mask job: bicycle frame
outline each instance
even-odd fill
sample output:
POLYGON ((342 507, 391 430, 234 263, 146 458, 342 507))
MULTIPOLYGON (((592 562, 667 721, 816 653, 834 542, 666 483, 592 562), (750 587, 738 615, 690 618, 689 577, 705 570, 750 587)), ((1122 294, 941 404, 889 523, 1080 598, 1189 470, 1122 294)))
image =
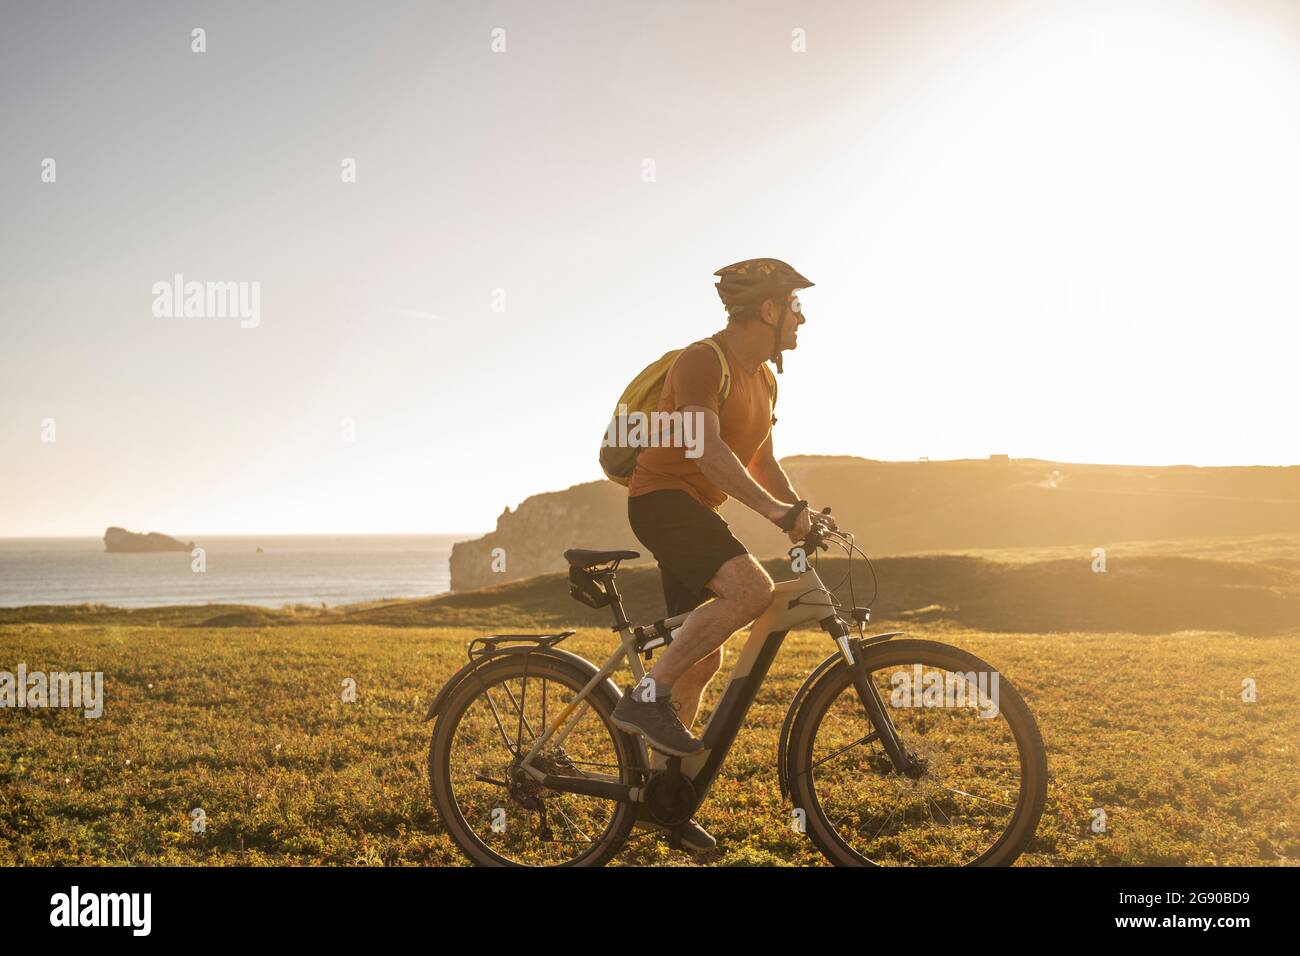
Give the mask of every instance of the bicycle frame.
MULTIPOLYGON (((862 671, 848 627, 837 615, 833 597, 812 567, 795 579, 775 584, 772 604, 752 624, 747 639, 722 696, 704 728, 701 751, 681 760, 680 772, 694 787, 696 809, 704 800, 788 631, 804 624, 818 623, 835 639, 846 665, 862 671)), ((559 745, 585 712, 588 695, 626 660, 636 682, 645 675, 633 625, 625 617, 620 599, 611 581, 612 605, 621 645, 606 661, 573 700, 544 729, 521 762, 522 769, 548 788, 629 802, 643 802, 645 788, 627 785, 608 775, 576 777, 548 774, 531 765, 532 760, 549 744, 559 745)), ((872 719, 883 718, 885 726, 892 728, 869 681, 866 691, 875 701, 864 700, 872 719)), ((689 612, 661 621, 659 629, 671 632, 689 616, 689 612)), ((887 744, 894 741, 892 732, 883 735, 887 744)), ((666 765, 668 759, 656 754, 659 765, 666 765)))
MULTIPOLYGON (((466 819, 446 773, 459 720, 482 695, 511 758, 503 780, 481 771, 473 779, 508 790, 509 800, 538 813, 537 840, 556 842, 547 822, 547 795, 577 794, 616 804, 595 863, 605 863, 635 827, 665 831, 676 846, 691 846, 693 819, 708 796, 787 634, 795 628, 818 624, 838 647, 807 674, 791 700, 777 738, 776 767, 782 795, 817 810, 807 816, 809 836, 830 861, 842 866, 873 862, 848 844, 822 809, 819 766, 859 745, 875 745, 849 772, 898 776, 893 783, 930 801, 928 776, 934 772, 933 786, 956 795, 1015 810, 1003 832, 971 863, 1004 864, 1013 861, 1031 838, 1046 800, 1046 752, 1032 714, 1010 686, 1008 724, 1018 750, 1020 783, 1015 805, 947 785, 923 716, 912 734, 912 720, 895 723, 885 699, 898 680, 888 669, 914 652, 941 669, 997 671, 967 652, 930 641, 905 641, 892 652, 882 645, 903 632, 866 633, 876 582, 866 607, 841 608, 814 567, 774 586, 772 601, 751 627, 716 706, 699 733, 700 750, 681 759, 652 749, 641 733, 623 733, 609 717, 621 694, 610 677, 625 661, 636 684, 647 675, 641 659, 670 641, 693 611, 637 627, 627 619, 614 578, 620 561, 639 556, 631 551, 568 550, 570 596, 590 608, 611 607, 620 644, 601 666, 557 647, 572 631, 549 634, 499 634, 470 641, 468 662, 446 682, 429 706, 425 719, 440 718, 430 746, 430 786, 458 845, 478 862, 503 862, 466 819), (617 759, 582 760, 588 748, 562 745, 591 707, 600 710, 602 729, 613 736, 617 759), (852 711, 858 703, 864 710, 848 719, 850 744, 822 749, 817 734, 830 707, 840 705, 841 694, 852 711), (548 662, 536 669, 542 682, 540 721, 526 719, 531 659, 548 662), (488 683, 503 683, 516 720, 507 729, 488 691, 488 683), (546 677, 577 694, 567 703, 547 711, 546 677), (509 682, 523 678, 516 696, 509 682)), ((812 519, 812 529, 791 557, 815 554, 831 539, 846 547, 852 574, 853 535, 828 526, 828 509, 812 519)))

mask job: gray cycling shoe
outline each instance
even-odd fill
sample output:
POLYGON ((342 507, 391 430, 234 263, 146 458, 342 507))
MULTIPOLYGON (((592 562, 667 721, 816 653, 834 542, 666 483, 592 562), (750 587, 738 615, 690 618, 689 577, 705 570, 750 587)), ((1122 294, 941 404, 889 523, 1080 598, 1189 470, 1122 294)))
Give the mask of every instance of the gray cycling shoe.
POLYGON ((611 722, 623 731, 642 735, 652 748, 670 756, 686 757, 703 749, 702 743, 688 731, 677 716, 675 704, 668 695, 661 695, 653 702, 643 702, 635 699, 632 694, 633 688, 628 687, 611 714, 611 722))
POLYGON ((668 835, 670 844, 698 853, 702 853, 713 849, 717 844, 716 839, 693 819, 676 827, 669 827, 648 819, 639 819, 635 823, 635 829, 646 829, 659 831, 668 835))

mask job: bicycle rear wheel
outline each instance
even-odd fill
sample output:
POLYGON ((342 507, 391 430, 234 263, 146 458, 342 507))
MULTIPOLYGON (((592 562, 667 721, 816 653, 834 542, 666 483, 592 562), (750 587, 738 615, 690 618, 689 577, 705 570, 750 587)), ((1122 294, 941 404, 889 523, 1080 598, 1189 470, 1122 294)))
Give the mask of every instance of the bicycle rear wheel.
POLYGON ((959 649, 928 641, 901 640, 865 648, 866 666, 905 748, 923 760, 924 769, 915 779, 897 772, 877 739, 845 665, 835 666, 811 689, 795 720, 787 770, 796 807, 804 809, 808 837, 836 865, 1008 865, 1017 858, 1034 833, 1045 803, 1048 777, 1045 750, 1033 716, 1016 689, 987 663, 959 649))
MULTIPOLYGON (((505 656, 486 664, 467 677, 448 699, 434 728, 429 751, 429 776, 433 798, 452 839, 473 862, 482 865, 529 866, 602 866, 618 852, 635 822, 635 806, 601 798, 549 790, 520 770, 519 762, 542 732, 589 681, 589 675, 570 663, 537 654, 505 656)), ((548 773, 571 776, 597 776, 632 784, 639 773, 634 742, 608 720, 616 702, 606 686, 599 686, 579 705, 580 717, 559 746, 548 745, 532 763, 548 773)))

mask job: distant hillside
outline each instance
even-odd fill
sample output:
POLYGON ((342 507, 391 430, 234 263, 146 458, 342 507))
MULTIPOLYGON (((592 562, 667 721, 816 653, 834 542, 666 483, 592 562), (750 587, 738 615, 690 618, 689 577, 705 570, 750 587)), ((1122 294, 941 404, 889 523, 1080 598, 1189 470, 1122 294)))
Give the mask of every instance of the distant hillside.
MULTIPOLYGON (((1300 467, 1243 467, 1221 468, 1079 465, 1031 459, 887 462, 848 457, 799 456, 782 460, 796 487, 818 507, 831 504, 842 525, 855 531, 874 554, 897 554, 1072 545, 1091 549, 1123 541, 1193 539, 1300 532, 1300 467)), ((515 511, 505 510, 492 534, 453 546, 450 583, 453 591, 491 586, 565 568, 560 552, 569 547, 641 549, 626 522, 626 490, 606 480, 527 498, 515 511), (504 549, 505 572, 493 571, 492 551, 504 549)), ((783 554, 788 544, 777 530, 744 507, 729 501, 722 513, 749 548, 763 558, 783 554)))
MULTIPOLYGON (((1090 552, 1064 549, 1035 561, 1006 562, 970 555, 922 555, 876 559, 879 594, 873 606, 874 624, 882 629, 887 621, 919 632, 947 623, 989 631, 1166 633, 1185 630, 1218 631, 1247 635, 1300 634, 1300 560, 1279 555, 1296 552, 1294 538, 1287 547, 1266 547, 1256 560, 1229 560, 1119 551, 1108 557, 1106 573, 1092 573, 1090 552)), ((250 627, 342 625, 427 628, 469 626, 492 632, 608 625, 609 611, 588 609, 569 598, 565 574, 548 574, 491 588, 421 599, 379 602, 333 608, 295 607, 275 610, 217 605, 126 610, 99 606, 0 608, 0 624, 110 624, 163 627, 250 627)), ((657 571, 648 566, 620 571, 619 586, 632 619, 640 624, 662 616, 664 609, 657 571)), ((819 571, 827 585, 841 584, 837 592, 842 604, 851 604, 844 559, 822 559, 819 571)), ((852 585, 858 604, 871 599, 872 579, 862 561, 855 561, 852 585)), ((785 560, 771 560, 765 566, 777 580, 792 576, 785 560)), ((1245 553, 1239 541, 1234 552, 1245 553)))

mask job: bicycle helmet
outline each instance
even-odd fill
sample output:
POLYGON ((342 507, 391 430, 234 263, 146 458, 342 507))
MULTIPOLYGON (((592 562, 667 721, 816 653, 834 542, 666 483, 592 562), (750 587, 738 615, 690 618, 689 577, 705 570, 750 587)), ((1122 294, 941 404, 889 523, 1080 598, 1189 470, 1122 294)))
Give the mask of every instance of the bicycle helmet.
MULTIPOLYGON (((770 258, 756 258, 731 264, 713 273, 720 278, 714 287, 730 317, 741 315, 748 311, 757 316, 757 308, 768 299, 780 299, 796 290, 812 287, 813 283, 783 261, 770 258)), ((784 313, 773 330, 773 353, 771 358, 778 372, 783 372, 780 345, 785 320, 784 313)))

